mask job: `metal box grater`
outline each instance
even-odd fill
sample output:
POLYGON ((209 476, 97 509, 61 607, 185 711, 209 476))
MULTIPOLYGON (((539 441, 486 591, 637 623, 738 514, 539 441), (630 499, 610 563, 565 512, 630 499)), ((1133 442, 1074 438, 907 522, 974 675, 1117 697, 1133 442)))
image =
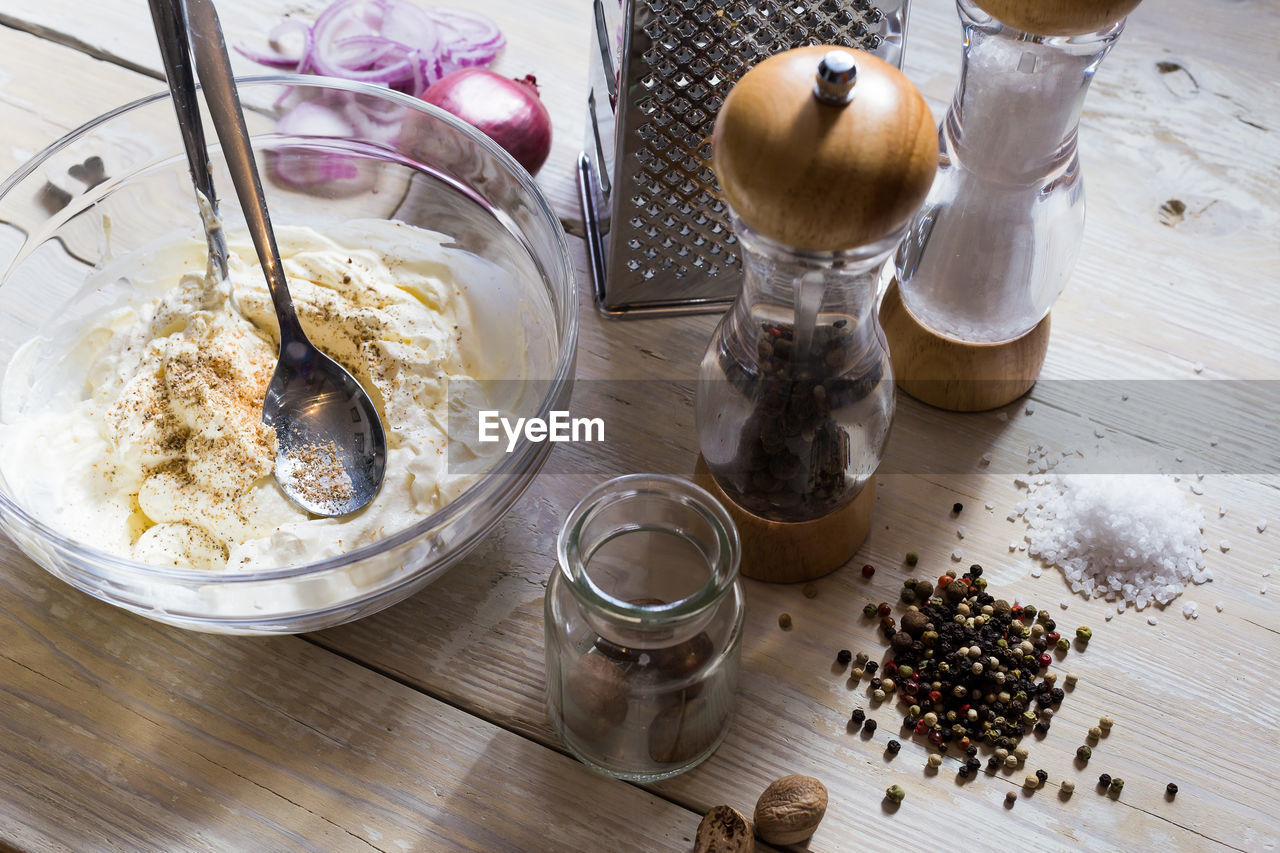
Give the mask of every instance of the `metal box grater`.
POLYGON ((909 0, 797 0, 593 0, 593 32, 586 146, 579 159, 579 187, 598 306, 607 315, 623 317, 722 310, 735 297, 740 281, 740 263, 727 211, 710 167, 711 136, 717 109, 736 80, 755 63, 775 53, 798 46, 826 43, 860 48, 900 67, 909 0))

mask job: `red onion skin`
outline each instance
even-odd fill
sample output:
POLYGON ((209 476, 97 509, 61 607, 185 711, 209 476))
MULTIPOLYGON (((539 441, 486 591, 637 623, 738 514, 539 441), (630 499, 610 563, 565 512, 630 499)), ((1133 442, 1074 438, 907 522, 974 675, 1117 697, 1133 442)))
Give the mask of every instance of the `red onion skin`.
POLYGON ((548 112, 538 96, 535 78, 530 74, 522 80, 511 79, 482 68, 465 68, 451 73, 435 83, 422 95, 423 100, 441 108, 468 122, 487 135, 514 157, 531 174, 535 174, 547 159, 551 149, 551 120, 548 112))

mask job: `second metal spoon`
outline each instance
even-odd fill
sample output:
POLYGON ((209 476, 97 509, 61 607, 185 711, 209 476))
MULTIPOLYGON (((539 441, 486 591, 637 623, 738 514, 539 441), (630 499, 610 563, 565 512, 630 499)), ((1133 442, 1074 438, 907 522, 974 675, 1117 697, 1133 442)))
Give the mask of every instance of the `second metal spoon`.
POLYGON ((186 10, 195 65, 226 161, 270 291, 280 327, 280 357, 264 401, 263 422, 274 429, 277 437, 276 479, 289 498, 313 514, 338 517, 367 506, 380 489, 385 472, 387 438, 373 400, 354 377, 310 342, 297 319, 274 235, 218 16, 211 0, 186 0, 186 10))

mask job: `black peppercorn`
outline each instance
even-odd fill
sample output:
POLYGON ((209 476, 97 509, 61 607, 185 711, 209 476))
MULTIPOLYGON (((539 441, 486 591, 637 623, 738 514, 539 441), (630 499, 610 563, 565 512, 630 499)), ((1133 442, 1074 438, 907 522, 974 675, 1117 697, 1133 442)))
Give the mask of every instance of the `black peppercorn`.
POLYGON ((1048 775, 1047 771, 1043 769, 1038 769, 1035 771, 1035 775, 1042 783, 1047 781, 1048 775))
POLYGON ((963 508, 963 504, 959 502, 953 503, 952 511, 954 514, 958 514, 962 512, 963 508))
POLYGON ((869 685, 871 690, 881 689, 882 685, 882 681, 879 677, 874 677, 870 679, 869 685))
POLYGON ((868 661, 864 667, 864 671, 869 674, 873 674, 877 671, 879 666, 876 661, 868 661))
POLYGON ((1100 775, 1098 782, 1099 786, 1104 787, 1104 788, 1110 786, 1112 780, 1109 774, 1104 773, 1100 775))
POLYGON ((971 758, 977 755, 978 750, 977 746, 971 745, 965 750, 967 756, 971 757, 971 758))
POLYGON ((903 724, 903 728, 914 729, 919 721, 917 717, 908 715, 904 719, 903 724))
POLYGON ((999 768, 1000 760, 993 756, 988 758, 986 767, 988 771, 994 772, 999 768))
POLYGON ((1034 731, 1038 734, 1045 735, 1049 730, 1050 726, 1049 722, 1045 720, 1041 720, 1035 724, 1034 731))
POLYGON ((941 754, 946 754, 948 750, 948 745, 946 742, 942 742, 937 745, 937 751, 941 754))
POLYGON ((892 754, 897 754, 901 747, 900 742, 895 739, 888 740, 886 747, 888 752, 892 754))
POLYGON ((982 566, 978 564, 970 565, 969 573, 970 577, 976 579, 982 575, 983 570, 982 566))
POLYGON ((843 649, 838 652, 836 657, 837 663, 843 666, 849 664, 853 658, 851 651, 846 649, 843 649))
POLYGON ((1178 791, 1178 787, 1176 783, 1169 782, 1166 787, 1166 794, 1170 797, 1175 797, 1178 791))
POLYGON ((1065 696, 1064 689, 1055 687, 1050 692, 1050 697, 1053 704, 1061 703, 1065 696))
POLYGON ((873 719, 867 719, 865 722, 863 727, 866 732, 870 733, 874 733, 877 727, 877 722, 873 719))
POLYGON ((958 769, 958 775, 962 778, 967 778, 970 776, 971 772, 970 768, 966 765, 961 765, 958 769))
POLYGON ((857 708, 852 712, 851 721, 856 724, 861 725, 866 717, 865 713, 862 708, 857 708))

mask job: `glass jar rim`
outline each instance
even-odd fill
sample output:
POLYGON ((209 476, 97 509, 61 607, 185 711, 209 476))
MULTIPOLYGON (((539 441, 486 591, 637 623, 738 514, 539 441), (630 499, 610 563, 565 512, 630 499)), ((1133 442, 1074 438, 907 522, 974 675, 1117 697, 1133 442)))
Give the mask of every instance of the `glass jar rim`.
POLYGON ((628 474, 608 480, 591 489, 568 514, 557 537, 558 570, 562 573, 571 591, 584 607, 622 625, 639 628, 673 624, 694 619, 716 605, 732 587, 738 577, 741 549, 737 527, 725 507, 705 490, 690 481, 675 476, 656 474, 628 474), (710 525, 716 539, 716 559, 710 562, 710 577, 702 587, 687 597, 661 605, 639 605, 610 595, 592 580, 585 567, 590 557, 581 551, 581 536, 586 526, 606 508, 642 495, 659 496, 690 509, 710 525))

